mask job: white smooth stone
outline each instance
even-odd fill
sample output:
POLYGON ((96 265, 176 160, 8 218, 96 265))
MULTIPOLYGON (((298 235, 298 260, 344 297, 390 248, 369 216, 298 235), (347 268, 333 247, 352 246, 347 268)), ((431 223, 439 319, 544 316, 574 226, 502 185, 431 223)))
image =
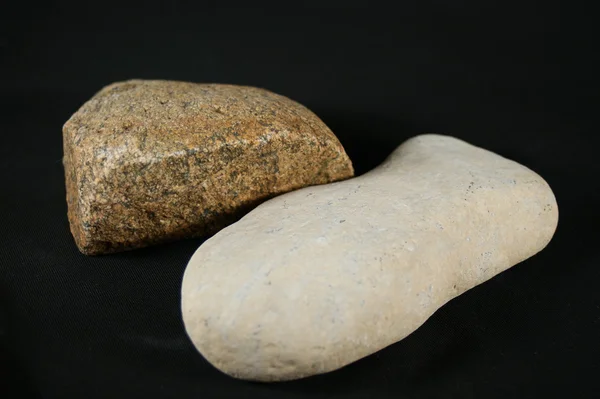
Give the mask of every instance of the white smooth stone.
POLYGON ((432 134, 419 136, 405 142, 378 168, 362 176, 341 182, 302 189, 270 200, 206 241, 194 254, 185 272, 182 287, 182 311, 186 329, 195 346, 210 363, 223 372, 238 378, 266 381, 288 380, 335 370, 401 340, 420 326, 447 301, 542 250, 552 237, 558 223, 558 209, 552 190, 541 177, 522 165, 454 138, 432 134))

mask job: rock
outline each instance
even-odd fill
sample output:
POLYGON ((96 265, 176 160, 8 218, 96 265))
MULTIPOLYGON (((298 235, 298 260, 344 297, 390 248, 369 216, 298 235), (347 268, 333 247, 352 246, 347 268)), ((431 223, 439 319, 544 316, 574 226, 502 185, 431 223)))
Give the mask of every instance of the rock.
POLYGON ((550 188, 542 178, 524 166, 454 138, 438 135, 422 135, 405 142, 378 168, 360 177, 323 186, 306 188, 280 196, 261 205, 240 220, 209 239, 195 252, 186 269, 182 286, 182 311, 186 330, 195 346, 210 363, 223 372, 238 378, 265 381, 289 380, 335 370, 401 340, 420 326, 447 301, 542 250, 553 236, 558 220, 557 204, 550 188))
POLYGON ((181 82, 132 80, 108 85, 81 107, 64 125, 64 159, 69 219, 72 233, 79 248, 84 254, 100 254, 125 250, 186 237, 201 236, 215 232, 261 202, 275 195, 310 185, 326 183, 353 176, 352 165, 341 144, 325 124, 307 108, 285 97, 257 88, 215 84, 197 84, 181 82))

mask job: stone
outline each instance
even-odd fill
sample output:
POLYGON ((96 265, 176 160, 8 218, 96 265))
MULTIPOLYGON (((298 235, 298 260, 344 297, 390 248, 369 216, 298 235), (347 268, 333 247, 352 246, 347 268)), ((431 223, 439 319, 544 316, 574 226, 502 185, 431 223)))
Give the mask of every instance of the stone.
POLYGON ((104 88, 78 110, 64 125, 63 134, 68 216, 72 233, 81 252, 91 255, 121 251, 188 237, 207 236, 234 221, 261 202, 273 196, 306 186, 321 184, 353 177, 352 165, 341 144, 328 127, 311 111, 290 99, 259 88, 217 84, 197 84, 184 82, 131 80, 112 84, 104 88))
POLYGON ((188 264, 182 283, 182 313, 186 331, 199 352, 215 367, 228 375, 243 379, 265 381, 291 380, 335 370, 395 343, 413 332, 447 301, 542 250, 553 236, 558 220, 557 202, 548 184, 533 171, 515 162, 451 137, 434 134, 418 136, 405 142, 378 168, 362 176, 341 182, 298 190, 263 203, 236 223, 224 229, 201 245, 188 264))

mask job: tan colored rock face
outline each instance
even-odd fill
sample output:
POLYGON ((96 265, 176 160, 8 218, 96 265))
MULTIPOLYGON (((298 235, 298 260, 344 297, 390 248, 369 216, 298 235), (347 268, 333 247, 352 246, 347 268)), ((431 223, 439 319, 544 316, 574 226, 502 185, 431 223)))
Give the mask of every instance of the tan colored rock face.
POLYGON ((353 176, 353 166, 336 137, 318 117, 301 105, 287 98, 262 89, 229 85, 134 80, 108 85, 81 107, 63 126, 64 152, 69 222, 79 250, 87 254, 98 254, 125 250, 184 237, 199 236, 215 232, 267 198, 302 187, 344 179, 353 176))
POLYGON ((270 200, 205 242, 193 256, 185 272, 182 288, 182 311, 186 329, 194 344, 206 359, 220 370, 234 377, 265 381, 288 380, 335 370, 401 340, 420 326, 445 302, 542 250, 553 236, 558 220, 557 204, 550 188, 542 178, 525 167, 495 154, 447 136, 422 135, 405 142, 380 167, 361 177, 327 185, 302 189, 270 200))

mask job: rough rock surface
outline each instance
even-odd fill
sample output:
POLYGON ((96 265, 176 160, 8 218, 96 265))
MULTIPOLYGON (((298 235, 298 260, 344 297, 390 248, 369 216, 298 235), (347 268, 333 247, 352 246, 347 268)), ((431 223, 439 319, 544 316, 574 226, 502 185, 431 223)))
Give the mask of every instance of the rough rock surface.
POLYGON ((221 231, 203 244, 193 256, 185 272, 182 288, 182 311, 186 329, 196 347, 209 362, 227 374, 244 379, 268 381, 293 379, 335 370, 402 339, 419 327, 445 302, 542 250, 552 237, 558 222, 557 205, 551 189, 541 177, 522 165, 454 138, 438 135, 422 135, 405 142, 378 168, 360 177, 323 186, 306 188, 280 196, 261 205, 237 222, 221 231))
POLYGON ((262 89, 229 85, 133 80, 108 85, 81 107, 65 124, 63 130, 68 213, 72 233, 79 248, 84 254, 98 254, 119 251, 182 238, 209 234, 230 223, 257 204, 273 196, 302 187, 344 179, 353 176, 353 166, 336 137, 318 117, 301 105, 287 98, 262 89))

